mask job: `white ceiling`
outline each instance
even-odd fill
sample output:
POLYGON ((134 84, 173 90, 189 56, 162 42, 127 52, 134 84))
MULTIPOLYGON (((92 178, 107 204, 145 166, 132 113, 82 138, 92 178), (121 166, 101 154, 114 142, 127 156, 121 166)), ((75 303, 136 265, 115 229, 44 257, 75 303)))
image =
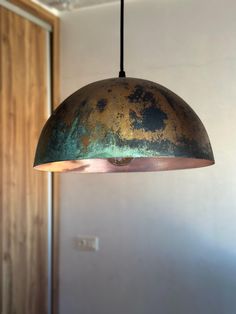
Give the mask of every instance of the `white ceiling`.
POLYGON ((97 5, 107 3, 113 3, 118 1, 120 0, 39 0, 36 2, 39 2, 51 8, 53 8, 62 11, 70 10, 97 5))

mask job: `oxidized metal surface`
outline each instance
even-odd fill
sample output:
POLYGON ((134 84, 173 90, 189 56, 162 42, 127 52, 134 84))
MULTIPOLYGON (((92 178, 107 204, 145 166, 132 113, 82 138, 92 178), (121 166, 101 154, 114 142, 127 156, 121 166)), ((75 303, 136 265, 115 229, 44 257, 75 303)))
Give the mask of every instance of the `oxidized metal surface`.
POLYGON ((42 131, 37 148, 34 165, 37 169, 51 171, 68 171, 75 170, 83 172, 150 171, 155 170, 163 170, 206 166, 214 163, 214 158, 208 136, 202 123, 193 110, 178 96, 166 88, 154 82, 132 78, 114 78, 96 82, 88 85, 77 91, 69 97, 59 106, 46 123, 42 131))

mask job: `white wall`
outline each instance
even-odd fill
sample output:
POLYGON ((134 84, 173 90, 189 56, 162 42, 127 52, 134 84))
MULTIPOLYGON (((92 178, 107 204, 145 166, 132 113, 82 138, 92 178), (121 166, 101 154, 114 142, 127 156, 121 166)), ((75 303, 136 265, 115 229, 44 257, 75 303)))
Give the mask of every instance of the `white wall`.
MULTIPOLYGON (((61 200, 60 271, 60 314, 236 314, 236 169, 235 165, 236 147, 236 24, 236 1, 232 0, 160 0, 126 1, 126 68, 128 76, 146 78, 167 86, 185 99, 199 115, 207 128, 215 154, 216 165, 208 168, 158 173, 120 174, 62 174, 61 200), (97 235, 100 239, 100 252, 77 252, 73 246, 73 238, 78 235, 97 235)), ((89 82, 118 75, 118 55, 119 5, 113 4, 66 14, 62 17, 62 99, 89 82)))

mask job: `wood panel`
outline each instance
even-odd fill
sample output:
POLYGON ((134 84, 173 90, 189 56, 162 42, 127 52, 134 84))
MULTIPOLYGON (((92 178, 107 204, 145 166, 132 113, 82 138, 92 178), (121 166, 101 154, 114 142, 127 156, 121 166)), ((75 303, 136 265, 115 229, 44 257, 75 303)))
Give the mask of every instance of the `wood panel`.
MULTIPOLYGON (((52 104, 54 109, 59 105, 60 101, 60 52, 59 54, 60 46, 60 21, 58 17, 50 13, 43 8, 29 0, 9 0, 11 3, 16 5, 28 12, 50 24, 52 27, 51 39, 52 39, 51 53, 52 59, 52 104)), ((53 233, 52 264, 52 286, 52 310, 53 314, 58 314, 59 312, 58 303, 59 305, 59 231, 59 223, 60 211, 59 200, 60 182, 60 178, 59 174, 52 174, 53 186, 53 220, 52 229, 53 233)))
POLYGON ((30 0, 9 0, 12 4, 16 5, 21 8, 37 17, 46 22, 52 26, 52 66, 53 74, 52 79, 52 83, 53 87, 52 92, 53 100, 52 98, 53 103, 53 107, 56 108, 60 101, 60 62, 59 58, 60 32, 60 21, 58 17, 52 14, 46 10, 30 0))
POLYGON ((0 117, 1 177, 1 225, 2 283, 2 314, 47 314, 47 174, 34 171, 32 167, 36 143, 41 129, 47 117, 46 44, 46 31, 34 24, 1 7, 1 63, 1 96, 0 117))

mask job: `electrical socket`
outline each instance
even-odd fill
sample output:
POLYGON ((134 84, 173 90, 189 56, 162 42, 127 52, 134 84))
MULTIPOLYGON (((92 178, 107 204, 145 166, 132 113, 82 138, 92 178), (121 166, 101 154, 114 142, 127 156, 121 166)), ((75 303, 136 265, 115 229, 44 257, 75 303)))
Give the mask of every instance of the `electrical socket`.
POLYGON ((97 237, 87 236, 77 236, 75 239, 75 248, 80 251, 98 251, 99 249, 99 239, 97 237))

